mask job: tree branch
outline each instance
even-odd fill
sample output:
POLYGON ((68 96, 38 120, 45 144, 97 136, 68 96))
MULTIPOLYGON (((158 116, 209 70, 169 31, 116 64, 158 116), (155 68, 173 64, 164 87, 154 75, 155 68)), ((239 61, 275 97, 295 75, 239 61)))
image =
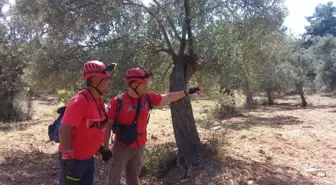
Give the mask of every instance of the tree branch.
POLYGON ((182 55, 184 53, 186 46, 186 22, 185 20, 182 28, 182 39, 181 39, 179 51, 179 55, 182 55))
MULTIPOLYGON (((163 10, 166 15, 166 19, 167 17, 168 22, 172 29, 174 33, 176 38, 181 42, 181 37, 180 37, 175 25, 172 20, 166 13, 164 9, 163 10)), ((153 0, 154 4, 155 2, 156 4, 160 9, 162 7, 157 0, 153 0)))
POLYGON ((185 16, 186 28, 188 36, 188 47, 189 45, 188 49, 190 57, 192 57, 194 53, 193 48, 193 39, 191 23, 190 10, 189 0, 184 0, 185 16))
POLYGON ((186 47, 187 42, 186 41, 186 36, 187 30, 186 23, 187 25, 186 20, 186 18, 184 18, 184 21, 182 27, 182 33, 180 41, 180 46, 179 50, 178 55, 181 56, 183 55, 186 47))
POLYGON ((166 69, 162 74, 160 80, 160 82, 163 82, 169 70, 170 68, 171 70, 171 66, 174 64, 172 63, 170 63, 168 67, 166 69))
POLYGON ((155 56, 156 55, 161 52, 168 53, 166 54, 170 55, 170 50, 166 48, 156 48, 154 44, 154 47, 151 43, 150 45, 153 47, 151 48, 155 51, 151 51, 151 53, 147 58, 145 61, 143 66, 145 67, 149 61, 151 57, 155 56))
POLYGON ((212 7, 205 9, 206 8, 202 9, 204 11, 201 11, 197 13, 196 12, 193 16, 192 14, 190 20, 191 18, 191 20, 198 16, 199 16, 204 13, 212 11, 219 7, 224 3, 222 2, 220 2, 212 7))
POLYGON ((161 46, 156 46, 154 42, 152 42, 152 40, 147 37, 142 37, 144 36, 140 37, 147 41, 154 51, 152 56, 158 53, 163 52, 168 53, 166 54, 170 55, 172 54, 168 48, 165 48, 161 46))
POLYGON ((162 22, 162 19, 158 18, 154 12, 153 12, 147 7, 141 4, 136 3, 129 0, 125 1, 127 2, 122 3, 122 5, 132 5, 139 6, 145 9, 147 12, 149 14, 155 19, 161 29, 163 33, 163 35, 169 50, 169 54, 171 55, 175 55, 175 52, 172 45, 170 41, 166 30, 162 22))
POLYGON ((169 53, 170 51, 170 50, 166 48, 159 48, 161 49, 156 49, 155 53, 157 53, 155 54, 162 52, 166 52, 164 53, 171 54, 169 53))

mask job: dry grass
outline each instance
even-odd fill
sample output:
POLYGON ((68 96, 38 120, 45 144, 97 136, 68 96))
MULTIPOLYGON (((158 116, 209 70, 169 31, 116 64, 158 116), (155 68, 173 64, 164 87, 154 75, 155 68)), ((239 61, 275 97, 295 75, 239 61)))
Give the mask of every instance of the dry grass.
MULTIPOLYGON (((215 106, 212 101, 204 100, 193 100, 193 108, 200 135, 205 142, 203 162, 193 170, 192 178, 182 181, 185 172, 178 168, 168 169, 164 166, 166 153, 164 150, 172 152, 176 147, 174 143, 174 136, 171 121, 169 107, 162 107, 152 112, 149 127, 149 139, 145 170, 148 172, 142 177, 143 181, 153 184, 221 184, 243 185, 252 180, 259 185, 305 185, 309 184, 324 185, 333 185, 336 180, 336 127, 334 123, 336 119, 336 100, 331 97, 315 96, 308 96, 310 106, 304 109, 299 106, 300 100, 298 96, 289 96, 277 101, 275 106, 261 106, 253 110, 239 109, 243 116, 222 120, 215 120, 211 112, 215 106), (304 171, 309 168, 318 168, 326 171, 326 177, 320 177, 304 171)), ((36 100, 34 106, 36 114, 33 121, 18 124, 14 129, 5 128, 0 131, 0 184, 12 185, 23 184, 57 184, 58 171, 57 160, 57 146, 47 142, 47 125, 52 121, 55 108, 59 107, 55 101, 47 100, 36 100)), ((103 185, 106 173, 106 164, 97 158, 96 185, 103 185)))

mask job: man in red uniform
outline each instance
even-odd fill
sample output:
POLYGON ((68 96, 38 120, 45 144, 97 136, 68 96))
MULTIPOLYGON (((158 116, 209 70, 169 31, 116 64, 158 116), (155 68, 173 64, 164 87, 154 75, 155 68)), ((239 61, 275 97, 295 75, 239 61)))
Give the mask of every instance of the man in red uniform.
POLYGON ((149 101, 152 105, 157 106, 178 100, 187 95, 199 91, 199 88, 191 88, 186 90, 164 94, 147 93, 148 78, 152 75, 139 68, 130 68, 126 74, 126 81, 129 86, 128 92, 121 94, 122 104, 118 113, 116 116, 118 97, 111 99, 108 105, 107 110, 108 122, 106 126, 106 132, 104 142, 104 146, 103 159, 108 160, 110 156, 109 142, 112 130, 116 133, 112 150, 113 156, 109 163, 108 176, 106 185, 118 185, 120 182, 122 170, 126 168, 126 181, 127 185, 140 185, 139 178, 138 178, 142 164, 143 164, 145 145, 147 141, 147 120, 149 113, 149 101))
POLYGON ((95 163, 94 156, 102 145, 105 131, 105 126, 107 119, 102 96, 108 93, 110 88, 110 71, 116 67, 116 63, 108 66, 99 61, 89 61, 84 64, 84 70, 81 78, 87 81, 87 89, 82 90, 77 93, 68 101, 59 131, 60 141, 59 149, 60 167, 60 174, 59 185, 93 185, 95 163))

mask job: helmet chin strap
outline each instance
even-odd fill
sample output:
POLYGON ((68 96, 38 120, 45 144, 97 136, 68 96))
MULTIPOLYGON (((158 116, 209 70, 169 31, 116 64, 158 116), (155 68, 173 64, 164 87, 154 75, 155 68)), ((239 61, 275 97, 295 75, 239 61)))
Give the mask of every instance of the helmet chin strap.
POLYGON ((140 95, 137 91, 137 87, 138 88, 140 84, 139 84, 134 88, 133 89, 130 83, 130 86, 135 93, 140 97, 140 95))
POLYGON ((101 97, 103 95, 99 89, 98 88, 101 83, 104 79, 101 79, 97 86, 95 87, 90 84, 90 86, 96 90, 101 97))

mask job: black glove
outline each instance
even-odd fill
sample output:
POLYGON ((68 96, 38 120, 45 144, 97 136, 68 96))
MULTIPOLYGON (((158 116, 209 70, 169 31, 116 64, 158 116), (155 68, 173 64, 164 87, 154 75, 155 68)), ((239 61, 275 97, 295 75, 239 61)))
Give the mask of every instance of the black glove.
POLYGON ((198 87, 192 87, 194 88, 189 88, 189 94, 193 94, 200 90, 198 87))
POLYGON ((102 156, 102 160, 106 162, 113 156, 111 151, 110 150, 106 150, 104 149, 101 154, 102 156))
POLYGON ((101 146, 98 151, 100 154, 101 155, 102 155, 104 151, 104 147, 102 146, 101 146))
POLYGON ((74 171, 75 159, 63 159, 64 164, 64 168, 66 179, 66 185, 79 185, 80 179, 81 178, 76 177, 74 173, 74 171))

